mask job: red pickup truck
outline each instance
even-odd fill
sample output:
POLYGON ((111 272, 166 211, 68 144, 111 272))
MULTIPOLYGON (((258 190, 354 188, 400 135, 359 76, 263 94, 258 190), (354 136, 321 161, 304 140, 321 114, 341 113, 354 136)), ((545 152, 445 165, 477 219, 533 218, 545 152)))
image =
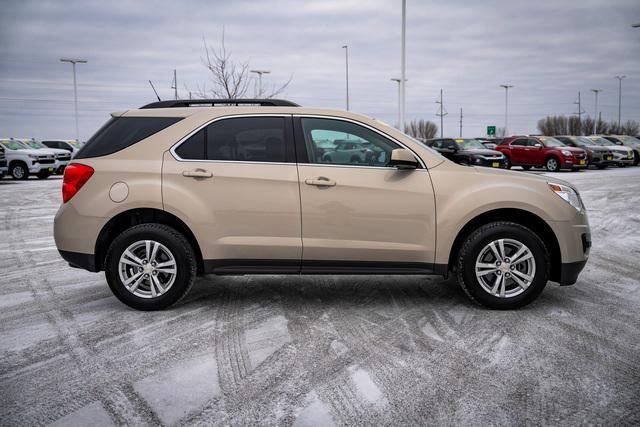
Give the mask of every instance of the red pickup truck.
POLYGON ((549 171, 554 172, 563 169, 567 169, 576 170, 588 167, 588 160, 586 151, 580 148, 570 147, 564 144, 555 138, 543 136, 513 136, 504 139, 495 149, 501 152, 505 155, 505 168, 509 168, 512 166, 522 166, 526 171, 532 167, 544 167, 549 171))

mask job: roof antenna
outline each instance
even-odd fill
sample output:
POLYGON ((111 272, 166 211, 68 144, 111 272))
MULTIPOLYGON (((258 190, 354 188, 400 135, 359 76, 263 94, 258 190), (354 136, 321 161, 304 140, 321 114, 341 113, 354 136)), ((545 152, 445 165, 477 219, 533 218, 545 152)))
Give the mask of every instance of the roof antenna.
POLYGON ((155 94, 159 102, 160 100, 161 102, 161 99, 156 90, 151 80, 149 80, 149 83, 155 94))

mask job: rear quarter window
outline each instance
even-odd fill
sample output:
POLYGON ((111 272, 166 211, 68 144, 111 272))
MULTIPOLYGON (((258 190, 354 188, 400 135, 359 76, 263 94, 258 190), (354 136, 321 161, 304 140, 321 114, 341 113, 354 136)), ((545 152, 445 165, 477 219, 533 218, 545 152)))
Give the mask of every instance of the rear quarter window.
POLYGON ((98 130, 80 150, 76 155, 75 159, 98 157, 115 153, 151 136, 156 133, 180 121, 183 118, 147 117, 117 117, 110 120, 98 130))

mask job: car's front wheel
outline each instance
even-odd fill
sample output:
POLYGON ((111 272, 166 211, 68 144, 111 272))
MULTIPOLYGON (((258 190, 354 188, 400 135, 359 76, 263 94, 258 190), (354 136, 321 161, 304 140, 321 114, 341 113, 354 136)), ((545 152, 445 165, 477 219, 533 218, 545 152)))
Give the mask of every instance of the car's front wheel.
POLYGON ((29 173, 26 165, 22 162, 16 162, 11 165, 10 168, 9 172, 13 179, 20 180, 24 180, 28 179, 29 173))
POLYGON ((457 275, 460 285, 472 300, 484 306, 495 309, 513 309, 521 307, 533 301, 546 286, 549 272, 549 255, 544 243, 534 232, 523 226, 516 223, 500 221, 486 224, 469 235, 463 243, 457 259, 457 275))
POLYGON ((105 275, 111 290, 118 299, 130 307, 140 310, 157 310, 166 308, 183 298, 195 281, 197 265, 195 253, 192 247, 185 237, 173 228, 160 224, 142 224, 131 227, 120 234, 110 245, 105 260, 105 275))
POLYGON ((545 162, 545 168, 550 172, 555 172, 559 171, 560 167, 560 163, 556 157, 549 157, 545 162))

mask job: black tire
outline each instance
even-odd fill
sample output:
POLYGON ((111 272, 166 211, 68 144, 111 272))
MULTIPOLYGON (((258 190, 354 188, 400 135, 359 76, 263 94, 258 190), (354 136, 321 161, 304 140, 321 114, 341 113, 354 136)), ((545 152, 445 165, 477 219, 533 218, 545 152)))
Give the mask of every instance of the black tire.
POLYGON ((633 166, 638 166, 638 165, 640 162, 640 152, 636 151, 634 151, 634 155, 633 166))
POLYGON ((194 250, 184 236, 173 228, 161 224, 149 223, 134 226, 126 230, 116 237, 109 247, 105 260, 105 275, 110 288, 116 297, 122 302, 132 308, 145 311, 165 309, 181 300, 187 293, 194 283, 197 271, 197 262, 194 250), (153 240, 163 245, 170 250, 176 262, 176 275, 175 280, 169 289, 162 295, 152 298, 145 298, 135 295, 126 288, 119 275, 119 261, 122 254, 130 245, 141 240, 153 240))
POLYGON ((545 167, 547 171, 552 172, 558 172, 560 169, 560 162, 557 157, 551 156, 545 160, 545 167))
POLYGON ((51 177, 51 173, 47 171, 42 171, 36 174, 36 175, 38 179, 42 180, 47 179, 50 175, 51 177))
POLYGON ((510 169, 512 165, 510 159, 506 154, 505 156, 504 162, 503 164, 505 169, 510 169))
POLYGON ((619 162, 618 167, 622 168, 626 167, 626 164, 624 163, 620 163, 619 162))
POLYGON ((498 221, 482 226, 469 235, 463 243, 456 260, 458 282, 471 300, 487 308, 504 310, 520 308, 530 303, 542 292, 548 280, 550 262, 547 249, 543 242, 533 231, 519 224, 503 221, 498 221), (493 241, 504 238, 513 239, 527 246, 531 252, 535 261, 536 269, 533 279, 527 288, 519 294, 508 298, 503 298, 492 295, 482 287, 475 273, 475 262, 482 250, 493 241))
POLYGON ((29 173, 28 169, 26 164, 22 162, 16 162, 11 164, 9 172, 13 179, 18 180, 24 180, 28 179, 29 173))

